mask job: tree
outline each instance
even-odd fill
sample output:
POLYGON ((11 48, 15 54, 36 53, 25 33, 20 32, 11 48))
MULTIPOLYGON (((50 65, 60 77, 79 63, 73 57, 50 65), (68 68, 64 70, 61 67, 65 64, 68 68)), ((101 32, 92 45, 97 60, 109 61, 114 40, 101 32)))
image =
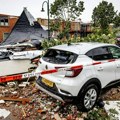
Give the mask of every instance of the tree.
POLYGON ((84 9, 84 2, 82 1, 77 2, 77 0, 55 0, 53 4, 51 4, 50 11, 51 17, 55 19, 54 24, 52 22, 51 27, 52 30, 57 30, 59 31, 61 23, 63 23, 65 27, 60 35, 61 36, 67 35, 65 36, 68 37, 68 34, 70 30, 70 23, 73 19, 74 20, 80 16, 84 9))
POLYGON ((112 3, 108 3, 107 1, 102 1, 98 6, 93 9, 93 13, 92 18, 94 23, 95 24, 93 25, 98 27, 99 26, 104 33, 106 30, 108 30, 109 24, 112 23, 113 23, 115 15, 116 15, 116 13, 114 9, 114 7, 112 3))
POLYGON ((120 12, 119 14, 115 16, 114 21, 115 27, 120 27, 120 12))

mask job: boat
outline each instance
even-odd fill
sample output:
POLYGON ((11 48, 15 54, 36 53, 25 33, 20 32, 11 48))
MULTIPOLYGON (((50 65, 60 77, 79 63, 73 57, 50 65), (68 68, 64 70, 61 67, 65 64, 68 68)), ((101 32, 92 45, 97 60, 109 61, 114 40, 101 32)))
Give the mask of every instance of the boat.
MULTIPOLYGON (((21 51, 17 51, 13 50, 13 48, 16 49, 16 46, 9 46, 9 50, 8 47, 8 46, 6 47, 2 47, 2 49, 0 49, 0 77, 3 76, 14 75, 26 73, 30 71, 30 70, 34 70, 37 66, 36 62, 33 62, 37 59, 39 59, 42 54, 43 50, 35 50, 21 51)), ((20 48, 22 47, 20 46, 19 46, 20 48)))

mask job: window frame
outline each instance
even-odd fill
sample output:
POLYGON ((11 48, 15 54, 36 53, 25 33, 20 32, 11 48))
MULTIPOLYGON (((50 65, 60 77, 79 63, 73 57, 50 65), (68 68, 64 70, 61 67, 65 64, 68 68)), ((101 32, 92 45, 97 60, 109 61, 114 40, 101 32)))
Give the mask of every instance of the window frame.
POLYGON ((116 46, 109 46, 108 49, 109 49, 112 54, 113 55, 113 59, 120 59, 120 52, 120 48, 116 46), (115 48, 119 50, 118 55, 119 53, 119 56, 118 57, 114 57, 115 53, 112 53, 112 50, 111 52, 110 48, 115 48))
MULTIPOLYGON (((84 55, 86 55, 90 58, 96 61, 102 61, 106 60, 113 59, 113 56, 108 47, 110 46, 100 46, 102 47, 97 47, 90 50, 84 55), (94 55, 94 53, 96 49, 101 49, 99 48, 104 48, 108 49, 108 54, 99 54, 97 55, 98 54, 94 55), (88 55, 91 51, 91 55, 92 56, 88 55), (96 59, 95 57, 96 55, 96 59), (97 57, 98 55, 98 59, 97 57), (104 58, 104 59, 103 60, 103 58, 104 58)), ((104 51, 103 50, 103 52, 104 52, 104 51)))
POLYGON ((48 49, 42 58, 43 58, 44 61, 56 64, 63 64, 74 63, 76 60, 78 56, 79 55, 70 51, 66 51, 59 49, 48 49), (50 55, 50 52, 57 52, 55 53, 57 54, 53 53, 55 54, 52 53, 52 55, 50 55), (66 57, 67 53, 69 55, 66 57), (72 56, 73 55, 72 59, 70 56, 72 56), (59 62, 59 60, 61 61, 63 62, 59 62), (52 57, 53 59, 54 60, 51 59, 52 57), (66 61, 65 59, 66 58, 66 61))
POLYGON ((0 26, 9 26, 9 21, 8 17, 0 17, 0 26), (2 23, 2 24, 1 25, 1 23, 2 23))

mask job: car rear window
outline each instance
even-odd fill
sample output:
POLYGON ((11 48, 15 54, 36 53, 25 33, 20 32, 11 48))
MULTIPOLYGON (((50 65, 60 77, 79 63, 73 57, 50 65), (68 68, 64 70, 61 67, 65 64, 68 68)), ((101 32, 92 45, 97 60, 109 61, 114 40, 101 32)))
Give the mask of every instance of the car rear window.
POLYGON ((78 55, 74 53, 67 51, 58 50, 54 49, 48 49, 44 56, 43 55, 43 60, 44 60, 51 63, 58 64, 66 64, 75 62, 76 59, 78 55))

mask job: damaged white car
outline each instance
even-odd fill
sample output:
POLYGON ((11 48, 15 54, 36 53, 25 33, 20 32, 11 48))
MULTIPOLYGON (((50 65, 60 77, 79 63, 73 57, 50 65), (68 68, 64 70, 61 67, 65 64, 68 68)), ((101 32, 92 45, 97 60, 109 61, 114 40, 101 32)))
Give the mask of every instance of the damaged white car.
POLYGON ((117 46, 112 44, 96 43, 84 43, 80 42, 82 43, 76 43, 67 45, 67 44, 63 45, 55 46, 48 49, 44 56, 40 59, 38 67, 35 72, 41 72, 42 74, 38 77, 36 81, 39 88, 53 97, 65 102, 74 101, 77 105, 79 109, 84 111, 88 111, 94 107, 97 101, 100 94, 102 88, 106 87, 107 85, 116 81, 119 81, 120 77, 120 48, 117 46))

